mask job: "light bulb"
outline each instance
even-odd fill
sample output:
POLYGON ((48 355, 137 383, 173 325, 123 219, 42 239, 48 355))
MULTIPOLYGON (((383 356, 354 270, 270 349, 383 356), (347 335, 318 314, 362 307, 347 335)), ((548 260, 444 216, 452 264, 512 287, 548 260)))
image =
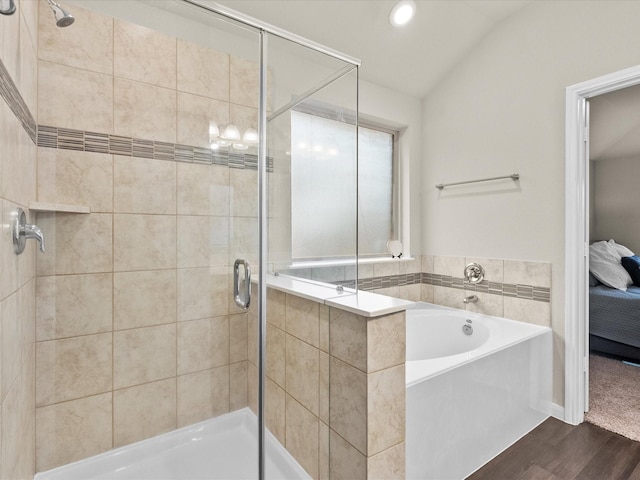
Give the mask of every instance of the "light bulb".
POLYGON ((393 26, 398 27, 405 25, 413 18, 416 8, 415 2, 412 0, 402 0, 395 5, 392 9, 389 16, 390 22, 393 26))

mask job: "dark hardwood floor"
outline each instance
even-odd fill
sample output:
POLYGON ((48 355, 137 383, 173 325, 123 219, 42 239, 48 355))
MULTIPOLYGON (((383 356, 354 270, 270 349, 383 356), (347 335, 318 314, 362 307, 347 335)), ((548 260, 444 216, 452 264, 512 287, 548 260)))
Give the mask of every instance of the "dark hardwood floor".
POLYGON ((468 480, 624 480, 629 479, 640 480, 640 443, 585 422, 577 426, 568 425, 551 417, 530 433, 468 478, 468 480))

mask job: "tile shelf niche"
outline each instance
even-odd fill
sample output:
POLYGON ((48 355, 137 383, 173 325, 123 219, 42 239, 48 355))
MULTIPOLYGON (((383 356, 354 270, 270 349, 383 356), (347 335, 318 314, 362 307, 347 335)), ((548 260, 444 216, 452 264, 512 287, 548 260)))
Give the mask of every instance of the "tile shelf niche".
POLYGON ((89 214, 90 210, 89 206, 82 205, 60 204, 56 203, 38 202, 31 202, 29 205, 29 210, 36 212, 51 212, 68 213, 89 214))

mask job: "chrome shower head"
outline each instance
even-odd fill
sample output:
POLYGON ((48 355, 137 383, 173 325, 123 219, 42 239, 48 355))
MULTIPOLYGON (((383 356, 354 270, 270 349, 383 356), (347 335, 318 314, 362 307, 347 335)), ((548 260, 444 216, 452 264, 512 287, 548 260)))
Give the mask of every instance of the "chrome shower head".
POLYGON ((47 0, 48 3, 53 12, 54 16, 56 20, 56 25, 59 27, 66 27, 72 24, 76 20, 72 15, 53 0, 47 0))

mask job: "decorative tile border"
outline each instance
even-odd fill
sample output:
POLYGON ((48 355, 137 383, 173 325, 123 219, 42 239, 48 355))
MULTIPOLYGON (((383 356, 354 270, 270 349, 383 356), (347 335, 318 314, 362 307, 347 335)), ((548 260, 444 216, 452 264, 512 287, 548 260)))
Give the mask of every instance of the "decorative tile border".
MULTIPOLYGON (((505 284, 497 282, 489 282, 484 280, 478 284, 471 284, 462 278, 458 278, 446 275, 426 273, 405 274, 359 279, 358 285, 359 289, 367 291, 393 287, 398 287, 417 284, 424 284, 492 294, 516 298, 526 299, 550 303, 550 288, 516 284, 505 284)), ((349 280, 342 282, 334 282, 350 288, 355 288, 355 280, 349 280)))
MULTIPOLYGON (((37 139, 37 145, 41 147, 63 149, 153 159, 218 165, 241 169, 257 169, 258 165, 257 154, 239 153, 227 150, 214 150, 200 147, 127 137, 101 133, 39 125, 37 139)), ((273 159, 268 157, 267 171, 272 171, 273 159)))
POLYGON ((33 142, 36 143, 36 135, 37 129, 36 122, 31 113, 26 103, 22 97, 17 87, 13 81, 9 73, 0 59, 0 94, 21 124, 33 142))

